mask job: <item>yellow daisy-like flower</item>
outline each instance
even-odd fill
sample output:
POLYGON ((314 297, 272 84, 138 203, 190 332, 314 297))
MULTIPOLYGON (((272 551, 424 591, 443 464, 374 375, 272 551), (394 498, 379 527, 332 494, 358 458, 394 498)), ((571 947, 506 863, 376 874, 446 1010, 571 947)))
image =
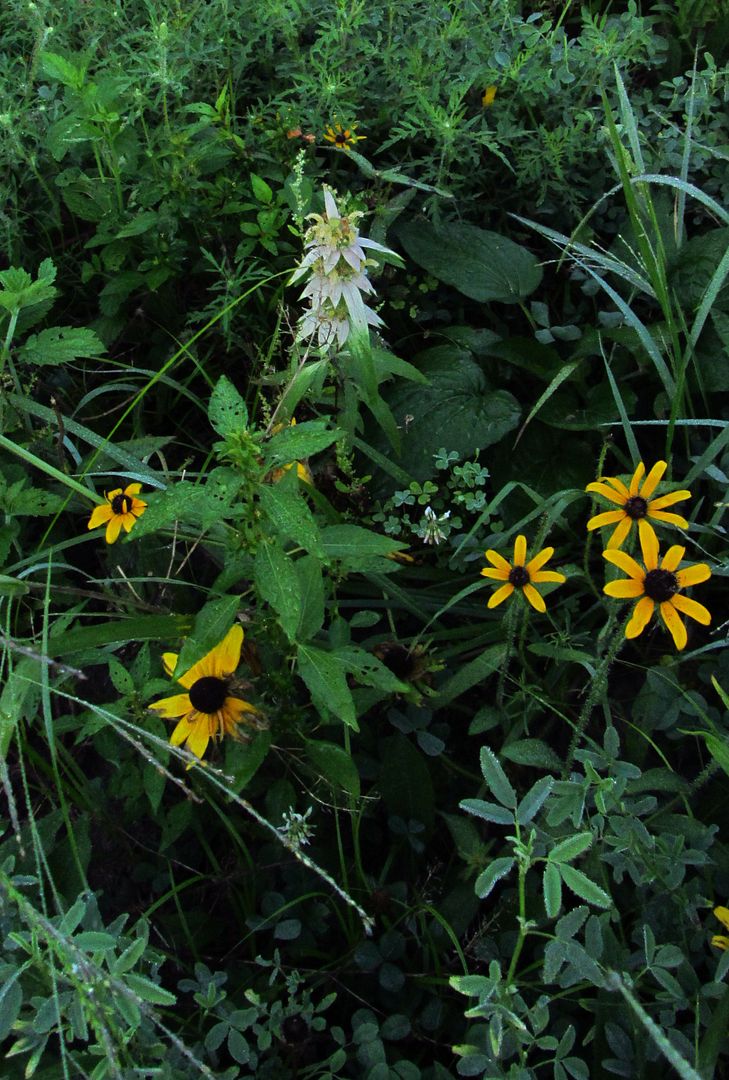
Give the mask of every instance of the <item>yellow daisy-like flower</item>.
POLYGON ((497 92, 497 87, 494 85, 489 85, 485 90, 482 96, 482 107, 487 108, 493 105, 497 92))
POLYGON ((348 128, 343 128, 341 124, 336 123, 327 128, 324 135, 324 139, 332 144, 338 149, 346 151, 350 150, 359 141, 366 139, 365 136, 357 135, 355 130, 357 125, 355 124, 348 128))
POLYGON ((128 534, 135 522, 145 511, 148 504, 136 498, 142 487, 141 483, 132 483, 122 490, 121 488, 105 493, 106 502, 96 507, 93 511, 87 526, 89 530, 106 523, 106 542, 110 544, 116 541, 122 527, 128 534))
MULTIPOLYGON (((175 695, 150 704, 149 708, 158 712, 165 718, 180 718, 169 740, 174 747, 182 744, 198 758, 202 758, 212 737, 220 739, 226 734, 239 739, 238 724, 249 723, 257 727, 262 715, 253 705, 231 694, 231 681, 239 663, 244 634, 240 625, 234 625, 222 641, 177 680, 187 692, 175 695)), ((177 664, 178 654, 164 653, 162 659, 166 673, 171 676, 177 664)))
POLYGON ((514 546, 513 566, 495 550, 487 550, 484 555, 494 568, 481 569, 481 575, 506 583, 493 593, 488 602, 488 608, 494 608, 508 598, 517 589, 521 589, 527 600, 538 611, 543 612, 547 609, 544 600, 532 583, 549 582, 563 583, 567 578, 557 571, 547 571, 540 569, 547 563, 554 553, 554 547, 546 547, 526 563, 527 545, 525 536, 517 535, 514 546))
POLYGON ((640 538, 649 533, 656 536, 648 518, 668 522, 683 528, 688 528, 688 521, 678 514, 665 512, 665 508, 691 497, 691 492, 687 490, 674 491, 655 499, 651 497, 667 468, 666 461, 659 461, 654 465, 641 485, 645 471, 644 462, 639 463, 628 486, 617 477, 603 477, 598 481, 588 484, 585 491, 594 492, 619 505, 620 509, 608 511, 592 517, 587 524, 588 532, 611 524, 617 524, 606 546, 609 550, 620 548, 631 530, 633 524, 637 522, 640 538))
MULTIPOLYGON (((713 911, 714 916, 718 919, 725 928, 729 931, 729 909, 723 906, 717 906, 713 911)), ((725 935, 713 935, 711 941, 711 945, 723 950, 729 949, 729 938, 725 935)))
POLYGON ((624 552, 613 549, 603 551, 603 556, 607 561, 623 570, 630 577, 610 582, 603 587, 608 596, 619 598, 639 598, 625 631, 625 637, 631 639, 640 635, 652 618, 657 603, 662 620, 669 631, 678 650, 682 650, 687 642, 687 632, 679 612, 704 625, 710 625, 711 615, 707 609, 695 601, 681 594, 680 590, 707 580, 712 574, 707 564, 698 564, 677 570, 686 549, 678 544, 670 547, 659 564, 659 544, 653 529, 639 533, 645 568, 624 552))

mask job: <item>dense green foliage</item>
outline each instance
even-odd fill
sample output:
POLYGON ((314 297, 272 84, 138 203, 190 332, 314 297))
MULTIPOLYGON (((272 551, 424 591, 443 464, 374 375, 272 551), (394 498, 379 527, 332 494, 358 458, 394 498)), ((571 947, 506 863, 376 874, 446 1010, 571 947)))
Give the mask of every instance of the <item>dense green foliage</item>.
POLYGON ((725 511, 729 484, 729 31, 721 0, 622 5, 416 0, 268 0, 266 4, 164 0, 5 1, 0 12, 0 741, 0 1033, 4 1077, 313 1080, 545 1080, 727 1076, 729 881, 729 672, 725 511), (618 554, 602 551, 616 527, 628 533, 618 554))

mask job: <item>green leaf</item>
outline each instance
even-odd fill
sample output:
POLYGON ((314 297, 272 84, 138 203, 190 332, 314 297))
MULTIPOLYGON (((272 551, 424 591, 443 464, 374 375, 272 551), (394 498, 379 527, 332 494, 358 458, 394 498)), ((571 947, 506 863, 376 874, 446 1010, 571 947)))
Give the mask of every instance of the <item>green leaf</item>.
POLYGON ((310 553, 323 559, 325 555, 319 528, 313 515, 301 493, 298 478, 292 469, 289 474, 274 484, 261 487, 259 491, 260 504, 275 531, 285 538, 294 541, 310 553))
POLYGON ((508 826, 514 824, 514 812, 498 804, 478 799, 466 799, 459 802, 459 807, 466 812, 495 824, 508 826))
POLYGON ((206 603, 195 618, 191 633, 184 642, 180 651, 176 667, 171 677, 176 678, 187 671, 222 641, 234 623, 240 604, 239 596, 225 596, 206 603))
POLYGON ((554 751, 542 740, 531 738, 525 738, 503 745, 500 751, 501 757, 520 765, 553 770, 561 770, 561 761, 554 751))
POLYGON ((259 594, 274 610, 287 637, 293 641, 302 615, 302 600, 299 589, 299 579, 293 562, 276 540, 272 539, 261 543, 255 556, 254 571, 254 580, 259 594))
MULTIPOLYGON (((440 689, 433 702, 434 706, 440 708, 454 700, 475 685, 484 681, 501 666, 504 656, 504 645, 495 645, 486 649, 478 656, 461 667, 440 689)), ((480 730, 487 730, 485 727, 477 730, 470 731, 471 734, 478 734, 480 730)))
MULTIPOLYGON (((476 451, 492 446, 518 426, 521 408, 515 397, 506 390, 494 390, 469 352, 450 346, 438 346, 416 356, 414 362, 419 371, 428 378, 428 385, 422 386, 401 382, 383 392, 397 423, 403 430, 400 466, 420 482, 435 474, 434 456, 441 447, 458 452, 464 460, 472 457, 476 451)), ((379 438, 373 434, 373 442, 379 438)))
POLYGON ((18 312, 22 309, 50 301, 57 296, 58 290, 53 286, 56 276, 55 266, 49 258, 41 262, 35 282, 25 270, 12 267, 0 273, 0 307, 10 312, 18 312))
POLYGON ((382 761, 379 780, 379 784, 385 806, 390 814, 399 816, 406 821, 415 820, 422 822, 429 831, 434 823, 434 794, 430 771, 422 755, 404 735, 398 734, 384 739, 382 743, 382 761))
POLYGON ((474 888, 477 895, 480 899, 485 899, 491 892, 499 880, 506 876, 512 869, 515 864, 515 859, 512 857, 501 857, 492 861, 486 869, 481 872, 476 880, 474 888))
POLYGON ((268 467, 282 466, 311 456, 320 452, 342 438, 343 433, 337 429, 331 430, 325 421, 307 421, 300 424, 285 426, 264 443, 262 448, 265 462, 268 467))
POLYGON ((208 408, 208 417, 211 425, 216 432, 223 437, 245 431, 248 426, 248 411, 245 401, 227 377, 223 374, 216 384, 211 395, 208 408))
POLYGON ((106 350, 104 344, 92 330, 85 328, 53 327, 31 336, 19 351, 19 359, 24 362, 39 365, 58 365, 71 362, 79 358, 89 358, 102 355, 106 350))
POLYGON ((12 1027, 19 1015, 23 1000, 23 993, 19 981, 21 971, 17 970, 7 977, 3 985, 0 989, 0 1041, 4 1041, 9 1034, 12 1027))
POLYGON ((115 948, 117 942, 115 937, 108 933, 97 931, 83 931, 73 937, 73 945, 89 953, 108 951, 115 948))
POLYGON ((575 895, 589 903, 605 908, 612 908, 612 900, 610 896, 582 872, 564 863, 559 863, 559 871, 564 882, 575 895))
POLYGON ((512 810, 516 808, 517 802, 516 794, 503 769, 492 750, 484 745, 480 752, 480 761, 482 774, 492 794, 502 805, 512 810))
POLYGON ((566 863, 570 862, 586 851, 591 845, 593 841, 593 833, 582 833, 576 834, 557 843, 548 853, 548 861, 558 863, 566 863))
POLYGON ((268 755, 272 740, 272 733, 266 730, 255 733, 249 741, 239 742, 228 740, 227 744, 225 762, 225 774, 231 778, 231 790, 237 794, 244 790, 268 755))
POLYGON ((299 644, 297 652, 299 674, 308 687, 314 703, 324 716, 333 715, 357 732, 359 730, 353 698, 347 682, 344 667, 334 654, 310 645, 299 644))
POLYGON ((379 688, 391 693, 405 692, 408 688, 407 684, 398 679, 396 675, 374 655, 366 650, 354 645, 345 645, 337 650, 337 656, 347 671, 355 675, 358 681, 365 685, 379 688))
POLYGON ((355 798, 360 796, 360 777, 356 766, 350 755, 340 746, 332 742, 317 740, 306 740, 304 744, 305 753, 311 763, 320 775, 333 787, 343 789, 355 798))
POLYGON ((554 784, 554 778, 550 776, 539 779, 520 802, 516 814, 516 819, 520 825, 528 824, 539 811, 551 792, 554 784))
POLYGON ((124 980, 128 988, 138 995, 143 1001, 162 1006, 173 1006, 176 1002, 176 996, 145 977, 131 972, 126 975, 124 980))
POLYGON ((295 635, 297 641, 305 642, 315 636, 323 625, 325 612, 324 603, 324 582, 321 565, 318 559, 311 555, 305 555, 294 563, 299 585, 299 594, 301 598, 301 615, 295 635))
POLYGON ((530 251, 504 236, 466 223, 450 222, 437 226, 425 220, 409 222, 398 229, 397 234, 409 256, 439 280, 451 285, 470 298, 481 302, 494 301, 505 303, 517 303, 531 294, 541 282, 542 272, 537 259, 530 251))
POLYGON ((40 56, 40 69, 46 77, 60 81, 63 85, 79 90, 84 84, 87 65, 84 63, 77 68, 70 60, 58 54, 48 51, 43 51, 40 56))
POLYGON ((556 918, 561 907, 562 899, 562 884, 559 869, 555 864, 547 863, 544 871, 543 880, 543 891, 546 915, 550 918, 556 918))
POLYGON ((251 187, 254 196, 258 201, 268 205, 273 201, 273 192, 268 183, 255 173, 250 173, 251 187))
POLYGON ((0 574, 0 596, 21 596, 29 593, 29 586, 23 581, 4 574, 0 574))
POLYGON ((703 733, 707 749, 711 756, 725 773, 729 776, 729 746, 726 741, 712 734, 707 733, 703 733))
POLYGON ((388 557, 393 552, 405 549, 407 545, 390 537, 376 533, 357 525, 344 524, 328 526, 321 533, 322 545, 327 558, 340 560, 347 570, 364 570, 371 568, 373 557, 378 570, 380 567, 379 559, 388 557))

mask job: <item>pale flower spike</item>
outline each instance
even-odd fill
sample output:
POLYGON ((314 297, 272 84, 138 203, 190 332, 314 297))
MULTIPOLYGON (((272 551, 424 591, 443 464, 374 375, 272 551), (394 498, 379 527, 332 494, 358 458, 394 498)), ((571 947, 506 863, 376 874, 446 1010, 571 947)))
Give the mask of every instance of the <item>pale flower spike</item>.
POLYGON ((324 215, 314 213, 307 216, 314 222, 305 233, 305 254, 289 282, 293 283, 308 275, 308 280, 300 296, 309 301, 309 310, 301 317, 296 340, 303 340, 315 336, 318 347, 344 346, 353 328, 366 331, 368 326, 378 327, 384 325, 379 316, 364 303, 363 295, 374 296, 374 289, 368 278, 366 249, 376 251, 400 261, 395 253, 376 242, 360 236, 356 223, 363 214, 356 211, 341 217, 332 190, 324 186, 324 215))

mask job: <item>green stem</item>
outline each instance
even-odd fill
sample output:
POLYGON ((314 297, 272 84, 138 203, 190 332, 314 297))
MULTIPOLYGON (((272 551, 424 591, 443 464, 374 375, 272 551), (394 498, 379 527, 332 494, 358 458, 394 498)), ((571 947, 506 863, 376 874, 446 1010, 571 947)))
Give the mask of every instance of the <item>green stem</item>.
POLYGON ((517 625, 517 614, 518 610, 516 603, 512 603, 505 620, 505 628, 506 637, 505 650, 497 685, 496 703, 499 708, 503 707, 505 692, 505 685, 508 667, 512 657, 517 625))
MULTIPOLYGON (((511 985, 516 971, 517 964, 527 936, 526 923, 526 875, 529 863, 523 858, 519 858, 518 867, 519 935, 512 956, 507 975, 507 985, 511 985)), ((521 840, 519 823, 515 821, 516 836, 517 846, 521 840)))
POLYGON ((624 638, 623 621, 615 611, 611 611, 606 628, 606 635, 610 634, 606 651, 594 674, 589 691, 574 728, 563 772, 563 779, 568 777, 580 741, 594 708, 606 688, 609 671, 623 643, 624 638))

